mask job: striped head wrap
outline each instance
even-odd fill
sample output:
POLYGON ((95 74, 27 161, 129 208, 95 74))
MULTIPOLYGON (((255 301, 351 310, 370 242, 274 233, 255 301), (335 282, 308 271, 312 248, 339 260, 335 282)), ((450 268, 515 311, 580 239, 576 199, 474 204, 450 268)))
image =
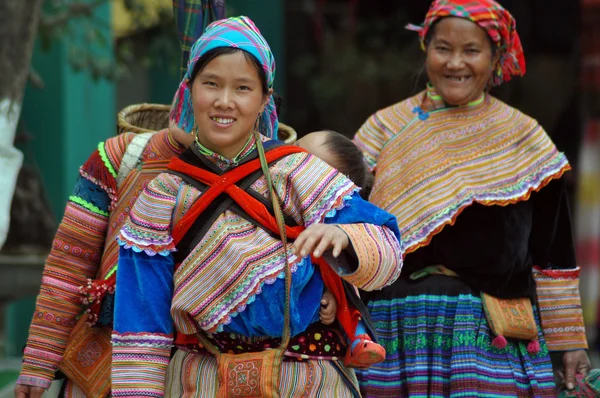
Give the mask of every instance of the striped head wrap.
POLYGON ((191 47, 202 34, 208 25, 212 22, 221 19, 225 18, 225 0, 173 0, 173 9, 182 53, 181 64, 181 77, 185 74, 191 47))
MULTIPOLYGON (((275 73, 275 60, 268 44, 255 25, 248 17, 240 16, 216 21, 209 25, 206 31, 196 42, 191 49, 186 72, 176 93, 170 116, 170 120, 177 124, 180 128, 189 133, 191 132, 195 124, 190 86, 190 79, 197 61, 210 50, 221 47, 229 47, 238 48, 247 52, 254 56, 262 66, 266 75, 267 85, 269 89, 273 88, 275 73)), ((273 97, 271 94, 260 118, 258 128, 260 133, 270 138, 277 139, 278 119, 273 97)))
POLYGON ((491 84, 495 86, 510 80, 513 75, 523 76, 526 71, 525 60, 520 39, 516 30, 516 21, 511 14, 494 0, 435 0, 429 10, 422 26, 408 25, 408 29, 418 31, 422 47, 425 51, 425 40, 432 26, 440 19, 446 17, 455 17, 467 19, 475 23, 486 31, 498 49, 500 57, 496 70, 492 78, 491 84))

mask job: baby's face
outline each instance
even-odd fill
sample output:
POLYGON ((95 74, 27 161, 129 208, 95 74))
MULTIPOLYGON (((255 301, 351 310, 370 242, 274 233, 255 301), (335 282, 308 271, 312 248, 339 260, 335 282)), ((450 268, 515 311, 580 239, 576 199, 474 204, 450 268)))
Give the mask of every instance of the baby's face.
POLYGON ((311 154, 319 158, 334 168, 338 168, 336 164, 336 159, 330 152, 325 144, 327 140, 327 136, 329 133, 325 131, 315 131, 317 132, 312 132, 297 140, 296 145, 304 149, 311 154))

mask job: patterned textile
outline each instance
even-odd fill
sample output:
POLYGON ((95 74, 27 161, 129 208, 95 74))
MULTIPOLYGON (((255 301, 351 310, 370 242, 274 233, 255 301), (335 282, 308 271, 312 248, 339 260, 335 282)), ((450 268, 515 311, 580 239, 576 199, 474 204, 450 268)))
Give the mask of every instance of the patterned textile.
POLYGON ((581 308, 581 301, 579 291, 579 277, 580 269, 566 270, 541 269, 536 267, 533 272, 536 284, 540 315, 544 333, 548 347, 551 351, 565 351, 589 348, 585 336, 585 330, 581 308))
POLYGON ((71 336, 62 361, 60 365, 60 371, 70 380, 76 384, 89 396, 98 396, 103 397, 110 393, 110 383, 111 355, 112 351, 110 330, 107 328, 92 328, 88 323, 88 316, 84 315, 78 321, 72 332, 71 336))
MULTIPOLYGON (((353 398, 360 397, 356 380, 354 373, 345 373, 340 377, 341 372, 336 362, 326 361, 310 361, 301 362, 284 362, 281 371, 279 385, 281 397, 298 398, 302 397, 353 398)), ((165 396, 176 397, 215 397, 217 389, 217 371, 216 360, 212 357, 177 350, 168 368, 165 396)))
MULTIPOLYGON (((268 287, 281 286, 271 294, 271 305, 279 315, 277 321, 282 329, 281 314, 283 310, 281 277, 284 259, 281 240, 229 210, 218 216, 207 233, 173 273, 172 240, 167 225, 177 225, 199 195, 199 191, 172 174, 163 173, 150 183, 131 211, 131 216, 120 234, 121 244, 134 250, 122 248, 120 253, 115 306, 115 336, 146 336, 150 334, 171 336, 175 327, 177 332, 190 335, 201 329, 211 332, 227 329, 232 318, 244 317, 259 300, 265 297, 268 287), (152 215, 152 220, 144 221, 143 214, 152 215), (166 219, 159 217, 159 213, 170 214, 166 219)), ((271 166, 270 170, 278 197, 282 199, 282 208, 286 216, 291 217, 300 225, 310 225, 317 222, 327 222, 338 214, 351 213, 355 207, 354 203, 366 204, 358 194, 350 196, 357 189, 350 181, 320 160, 307 153, 289 155, 271 166)), ((358 262, 355 272, 349 273, 348 264, 330 264, 335 269, 347 270, 339 276, 353 279, 359 287, 380 288, 384 285, 374 285, 372 269, 380 269, 376 282, 389 284, 398 276, 401 260, 397 253, 401 250, 392 230, 378 226, 385 233, 373 234, 372 225, 363 224, 362 245, 378 252, 379 256, 363 257, 367 263, 358 262)), ((159 378, 164 376, 151 360, 144 360, 145 347, 139 347, 135 367, 114 365, 112 374, 113 392, 129 391, 131 396, 143 396, 159 389, 163 382, 159 378), (157 376, 153 387, 146 388, 146 380, 157 376), (138 384, 130 381, 133 374, 145 381, 138 384)), ((294 276, 303 268, 314 267, 309 258, 296 265, 298 259, 292 257, 294 276)), ((268 191, 262 176, 251 188, 268 199, 268 191)), ((308 298, 294 305, 310 305, 308 298)), ((360 225, 356 223, 352 229, 357 236, 360 225)), ((318 304, 321 296, 314 296, 309 299, 318 304)), ((169 347, 160 348, 168 355, 169 347)), ((340 372, 347 373, 341 366, 340 372)))
POLYGON ((429 276, 428 286, 445 285, 458 291, 456 295, 446 295, 432 294, 431 289, 404 284, 403 290, 409 294, 392 299, 385 298, 367 303, 381 343, 388 354, 385 362, 371 366, 368 370, 356 370, 363 397, 429 397, 433 398, 454 397, 555 397, 554 379, 548 350, 539 329, 540 353, 530 354, 527 350, 527 342, 509 339, 506 347, 502 349, 495 348, 491 343, 494 337, 488 325, 480 298, 470 293, 460 280, 445 276, 429 276))
POLYGON ((432 4, 421 27, 409 25, 408 28, 419 32, 422 48, 425 50, 427 36, 432 26, 440 19, 446 17, 455 17, 467 19, 475 23, 485 30, 498 48, 500 57, 495 74, 492 78, 492 85, 498 85, 510 80, 513 75, 523 76, 526 71, 525 60, 520 39, 516 30, 516 21, 510 13, 494 0, 436 0, 432 4))
MULTIPOLYGON (((145 186, 154 178, 166 169, 167 165, 171 158, 181 153, 183 149, 170 135, 166 129, 154 135, 150 140, 143 153, 141 170, 133 170, 124 181, 119 190, 119 202, 111 212, 110 223, 106 238, 106 242, 103 254, 101 271, 98 277, 104 279, 113 273, 117 266, 119 247, 116 239, 132 207, 145 186)), ((126 145, 117 150, 112 146, 108 147, 107 155, 117 171, 126 145)))
POLYGON ((181 75, 185 74, 187 64, 189 59, 190 49, 195 42, 203 33, 206 28, 211 22, 221 19, 225 17, 225 0, 173 0, 173 9, 182 53, 181 64, 181 75))
POLYGON ((488 95, 473 105, 460 107, 448 107, 434 102, 435 107, 425 112, 421 107, 426 98, 438 96, 430 90, 429 94, 424 92, 397 104, 379 111, 369 118, 356 135, 355 142, 364 153, 367 161, 372 168, 376 168, 376 180, 369 201, 396 215, 400 228, 405 252, 409 253, 427 244, 434 235, 447 225, 451 225, 463 209, 476 202, 486 205, 505 205, 528 199, 531 192, 538 190, 570 168, 564 155, 557 151, 553 143, 536 121, 488 95))
MULTIPOLYGON (((288 346, 285 360, 295 361, 312 360, 337 360, 344 357, 346 350, 346 339, 335 329, 327 326, 320 322, 315 322, 304 331, 292 337, 288 346)), ((224 332, 213 334, 213 339, 221 352, 238 354, 250 352, 257 352, 280 345, 281 339, 268 337, 247 337, 239 334, 224 332)), ((178 348, 185 351, 205 355, 211 355, 199 342, 195 335, 184 335, 178 334, 175 343, 178 348)))
MULTIPOLYGON (((177 329, 186 334, 193 334, 198 326, 185 314, 189 313, 203 318, 199 325, 208 332, 219 331, 235 313, 243 309, 251 298, 260 291, 262 283, 273 283, 275 278, 282 272, 284 259, 280 241, 272 238, 267 232, 247 222, 240 224, 239 237, 247 242, 243 244, 238 240, 228 240, 230 212, 226 212, 215 224, 211 233, 207 235, 183 262, 175 277, 175 290, 172 309, 177 329), (217 272, 222 256, 232 250, 234 244, 236 255, 227 259, 229 272, 217 272), (215 268, 213 279, 198 279, 196 268, 193 264, 203 268, 215 268), (218 292, 213 291, 215 286, 228 286, 225 290, 218 292), (191 303, 188 297, 196 297, 191 303)), ((280 198, 285 198, 281 210, 295 219, 297 223, 309 225, 322 220, 329 211, 342 208, 347 197, 355 190, 355 186, 347 179, 330 168, 324 170, 324 163, 316 158, 306 154, 295 154, 285 158, 270 169, 280 198)), ((171 175, 163 174, 150 184, 140 197, 123 228, 120 239, 123 246, 145 251, 149 255, 156 253, 165 255, 174 249, 170 228, 170 224, 177 224, 199 194, 197 190, 182 182, 181 178, 171 175)), ((256 191, 268 197, 263 177, 251 186, 256 191)), ((367 274, 360 272, 355 277, 364 279, 367 274)), ((290 255, 290 261, 296 263, 299 259, 290 255)))
MULTIPOLYGON (((170 117, 178 126, 187 132, 191 132, 195 124, 189 83, 196 63, 204 54, 213 49, 221 47, 232 47, 241 49, 253 55, 263 67, 266 77, 268 88, 273 88, 275 73, 275 60, 268 44, 254 24, 249 18, 242 16, 225 19, 212 23, 194 45, 191 50, 190 57, 186 73, 176 93, 170 117)), ((278 119, 273 97, 271 94, 259 122, 258 130, 266 137, 277 139, 278 119)))
MULTIPOLYGON (((141 187, 165 169, 169 160, 182 150, 166 131, 155 135, 144 151, 142 169, 132 171, 117 193, 115 177, 127 145, 133 138, 134 134, 123 134, 101 143, 80 170, 80 177, 76 183, 73 195, 69 198, 63 218, 56 234, 50 254, 45 264, 40 293, 38 297, 23 360, 23 366, 18 383, 49 388, 63 355, 68 338, 76 322, 76 316, 83 312, 79 290, 88 279, 107 275, 117 263, 119 247, 115 238, 137 196, 141 187)), ((78 397, 80 392, 75 391, 69 396, 78 397)))
POLYGON ((486 314, 490 329, 494 335, 498 336, 509 337, 531 341, 537 340, 537 327, 530 298, 510 299, 500 299, 482 292, 481 296, 483 307, 486 314))
MULTIPOLYGON (((219 331, 238 310, 242 310, 253 296, 260 291, 259 286, 266 282, 272 284, 283 268, 283 255, 280 241, 273 238, 263 230, 228 211, 215 222, 211 233, 207 235, 184 261, 175 276, 175 289, 172 310, 178 330, 186 334, 195 333, 197 326, 185 313, 204 318, 199 323, 202 328, 210 332, 219 331), (215 272, 212 280, 198 278, 196 268, 198 265, 204 270, 220 266, 220 261, 227 261, 230 272, 215 272), (240 222, 239 239, 231 241, 227 238, 232 222, 240 222), (222 258, 231 248, 236 247, 234 257, 222 258), (215 293, 214 285, 227 286, 225 290, 215 293), (187 297, 195 297, 195 301, 189 302, 187 297)), ((270 168, 278 196, 283 199, 282 210, 300 225, 309 225, 321 221, 328 215, 333 216, 336 210, 342 209, 356 188, 350 181, 318 159, 308 154, 295 154, 286 157, 270 168)), ((163 174, 150 184, 140 197, 123 228, 120 239, 123 246, 145 251, 149 256, 155 253, 166 254, 174 249, 168 225, 177 224, 200 193, 174 175, 163 174)), ((362 241, 356 243, 357 251, 375 243, 370 249, 379 248, 383 244, 388 244, 390 249, 381 251, 381 257, 363 258, 363 268, 348 276, 354 284, 370 290, 388 284, 398 276, 398 268, 389 269, 389 263, 384 262, 397 243, 388 230, 381 235, 377 232, 381 228, 358 224, 341 226, 353 232, 356 238, 362 235, 362 241), (373 270, 368 267, 386 263, 386 269, 380 269, 375 279, 373 270), (366 231, 372 239, 364 239, 366 231)), ((268 193, 263 176, 251 188, 266 197, 268 193)), ((290 255, 290 261, 295 264, 301 259, 290 255)), ((339 273, 336 261, 333 266, 339 273)))
POLYGON ((162 375, 166 370, 169 364, 171 342, 173 338, 156 334, 138 334, 124 335, 114 332, 112 337, 113 345, 113 359, 112 361, 113 371, 125 372, 129 369, 136 369, 139 363, 146 363, 151 364, 150 371, 142 373, 140 372, 134 375, 130 373, 130 377, 124 385, 117 389, 113 387, 112 397, 128 397, 137 396, 138 389, 143 389, 145 392, 144 397, 163 397, 163 392, 162 383, 165 381, 162 375), (140 352, 140 347, 143 347, 143 353, 140 352), (131 389, 127 388, 127 384, 131 386, 131 389))

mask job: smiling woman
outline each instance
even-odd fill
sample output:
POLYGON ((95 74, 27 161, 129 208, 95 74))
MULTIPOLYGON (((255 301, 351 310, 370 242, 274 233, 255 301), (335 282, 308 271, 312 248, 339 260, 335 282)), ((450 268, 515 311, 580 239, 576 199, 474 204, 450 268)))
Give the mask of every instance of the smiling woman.
POLYGON ((427 45, 426 70, 430 81, 448 105, 464 105, 483 96, 485 90, 489 83, 494 67, 498 60, 494 53, 494 48, 490 39, 486 32, 476 24, 463 18, 448 17, 441 20, 433 26, 430 40, 427 45))
POLYGON ((283 396, 352 397, 359 395, 355 374, 336 359, 344 353, 340 333, 319 321, 324 282, 310 255, 321 256, 343 279, 365 290, 380 288, 391 283, 398 276, 402 262, 394 217, 361 199, 356 186, 345 176, 300 148, 272 140, 279 124, 272 93, 275 65, 270 48, 254 24, 244 16, 213 22, 191 49, 189 66, 177 92, 170 122, 195 136, 189 149, 170 162, 168 170, 154 179, 142 190, 119 234, 120 251, 116 276, 112 368, 112 397, 248 396, 259 397, 283 396), (279 235, 280 227, 295 241, 289 244, 279 235), (279 206, 285 225, 274 217, 279 206))
POLYGON ((210 51, 204 56, 212 59, 204 64, 199 62, 192 76, 191 90, 196 124, 195 132, 198 142, 207 148, 227 158, 232 159, 240 152, 248 140, 259 116, 263 111, 269 97, 272 93, 272 89, 267 89, 265 74, 255 57, 244 51, 231 48, 218 48, 210 51))
POLYGON ((373 114, 354 137, 376 175, 370 201, 397 216, 406 253, 403 274, 393 285, 364 295, 387 355, 386 361, 358 374, 364 396, 417 396, 440 397, 455 396, 534 397, 556 396, 549 350, 562 353, 564 380, 567 386, 574 384, 576 373, 586 373, 590 365, 584 350, 587 346, 578 291, 578 268, 574 253, 570 217, 562 175, 570 169, 565 155, 559 152, 538 122, 489 95, 488 88, 525 73, 525 59, 513 16, 493 0, 434 0, 422 26, 410 28, 419 32, 422 47, 426 52, 427 90, 373 114), (498 324, 512 326, 503 332, 498 324), (514 323, 514 314, 519 314, 519 324, 514 323), (532 332, 525 338, 523 329, 532 332))

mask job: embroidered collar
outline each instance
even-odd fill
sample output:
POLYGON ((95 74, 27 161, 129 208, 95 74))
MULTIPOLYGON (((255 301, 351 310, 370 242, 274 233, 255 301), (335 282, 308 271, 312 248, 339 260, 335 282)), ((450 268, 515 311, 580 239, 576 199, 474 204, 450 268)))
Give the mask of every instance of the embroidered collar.
POLYGON ((203 145, 197 140, 194 141, 194 144, 200 153, 205 156, 210 160, 214 162, 219 168, 224 169, 229 168, 227 167, 235 166, 247 156, 256 146, 256 142, 253 134, 251 134, 241 151, 237 155, 231 159, 228 159, 217 153, 209 149, 203 145))
POLYGON ((446 108, 475 108, 479 106, 484 102, 486 94, 483 92, 479 98, 464 105, 456 106, 450 106, 445 103, 441 95, 437 93, 434 87, 431 83, 428 83, 422 103, 420 109, 425 112, 429 112, 435 110, 446 108))

